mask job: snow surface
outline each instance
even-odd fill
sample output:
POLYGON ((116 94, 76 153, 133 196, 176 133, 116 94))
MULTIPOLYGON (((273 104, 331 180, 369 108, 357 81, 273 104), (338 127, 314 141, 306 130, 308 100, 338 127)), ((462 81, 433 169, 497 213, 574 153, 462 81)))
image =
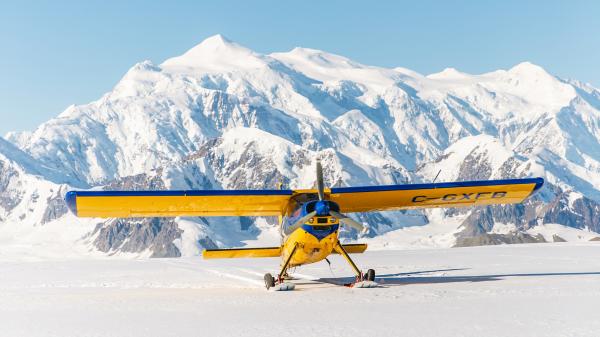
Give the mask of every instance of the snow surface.
POLYGON ((316 336, 489 336, 528 336, 597 336, 600 328, 597 312, 600 297, 600 243, 567 244, 539 244, 443 249, 376 251, 354 256, 360 266, 377 270, 380 287, 373 289, 350 289, 335 284, 345 282, 352 272, 340 256, 333 256, 331 271, 325 262, 298 268, 294 271, 296 290, 292 292, 268 292, 262 286, 262 274, 276 271, 279 259, 204 260, 198 257, 173 259, 127 259, 121 258, 55 259, 40 261, 24 261, 18 256, 2 257, 0 264, 0 323, 2 336, 145 336, 316 336))

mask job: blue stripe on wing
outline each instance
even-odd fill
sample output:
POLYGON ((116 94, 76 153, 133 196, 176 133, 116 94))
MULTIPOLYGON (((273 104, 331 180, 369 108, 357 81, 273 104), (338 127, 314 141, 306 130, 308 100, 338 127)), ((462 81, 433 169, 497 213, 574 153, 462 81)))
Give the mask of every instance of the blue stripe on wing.
POLYGON ((77 196, 88 197, 99 196, 237 196, 270 195, 292 195, 294 191, 288 190, 175 190, 153 191, 146 191, 71 191, 67 193, 67 198, 77 196))
POLYGON ((369 192, 387 191, 406 190, 429 189, 454 188, 461 187, 491 186, 496 185, 534 184, 535 184, 533 192, 534 192, 541 188, 544 182, 544 178, 526 178, 522 179, 510 179, 498 180, 476 181, 454 182, 431 183, 419 184, 387 185, 354 187, 347 187, 331 188, 331 194, 344 193, 369 192))

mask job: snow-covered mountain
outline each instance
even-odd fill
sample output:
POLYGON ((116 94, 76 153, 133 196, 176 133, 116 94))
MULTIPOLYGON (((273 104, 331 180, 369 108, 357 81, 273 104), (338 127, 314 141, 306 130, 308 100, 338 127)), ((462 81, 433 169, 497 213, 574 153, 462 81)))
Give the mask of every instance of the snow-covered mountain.
POLYGON ((408 183, 436 180, 443 181, 541 176, 547 180, 543 190, 524 205, 490 207, 475 209, 392 212, 356 216, 371 224, 370 241, 375 246, 444 246, 560 240, 588 240, 600 232, 600 90, 584 83, 557 78, 536 65, 525 62, 509 69, 478 75, 465 74, 451 68, 426 76, 404 68, 391 69, 364 65, 343 57, 314 49, 296 48, 286 53, 260 54, 217 35, 209 38, 183 54, 156 65, 149 61, 138 63, 103 97, 86 105, 72 106, 31 132, 9 133, 0 143, 0 239, 18 228, 36 234, 42 227, 81 226, 65 241, 77 241, 77 245, 105 252, 130 252, 158 256, 192 255, 204 247, 243 245, 248 242, 275 243, 279 240, 271 219, 201 218, 109 220, 73 218, 59 201, 66 188, 147 189, 274 188, 280 181, 291 188, 314 186, 314 158, 322 158, 328 185, 339 186, 408 183))

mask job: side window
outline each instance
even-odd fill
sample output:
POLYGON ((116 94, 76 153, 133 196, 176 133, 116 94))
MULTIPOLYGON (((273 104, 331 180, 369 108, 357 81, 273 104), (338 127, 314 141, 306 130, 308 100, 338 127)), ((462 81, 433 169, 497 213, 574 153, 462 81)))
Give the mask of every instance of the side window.
POLYGON ((301 212, 301 207, 297 207, 292 214, 292 217, 296 217, 300 216, 301 212))
POLYGON ((286 216, 290 217, 294 217, 300 214, 301 210, 301 204, 298 203, 292 200, 288 203, 286 212, 286 216))

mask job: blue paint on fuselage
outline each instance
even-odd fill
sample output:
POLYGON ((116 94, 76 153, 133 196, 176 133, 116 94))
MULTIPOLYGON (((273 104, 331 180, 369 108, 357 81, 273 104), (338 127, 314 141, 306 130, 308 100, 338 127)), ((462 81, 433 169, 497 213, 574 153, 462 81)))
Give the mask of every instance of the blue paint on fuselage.
POLYGON ((302 226, 302 229, 309 233, 318 239, 319 241, 323 239, 331 234, 335 232, 339 229, 339 225, 338 224, 332 225, 324 225, 318 226, 308 225, 306 224, 302 226))

